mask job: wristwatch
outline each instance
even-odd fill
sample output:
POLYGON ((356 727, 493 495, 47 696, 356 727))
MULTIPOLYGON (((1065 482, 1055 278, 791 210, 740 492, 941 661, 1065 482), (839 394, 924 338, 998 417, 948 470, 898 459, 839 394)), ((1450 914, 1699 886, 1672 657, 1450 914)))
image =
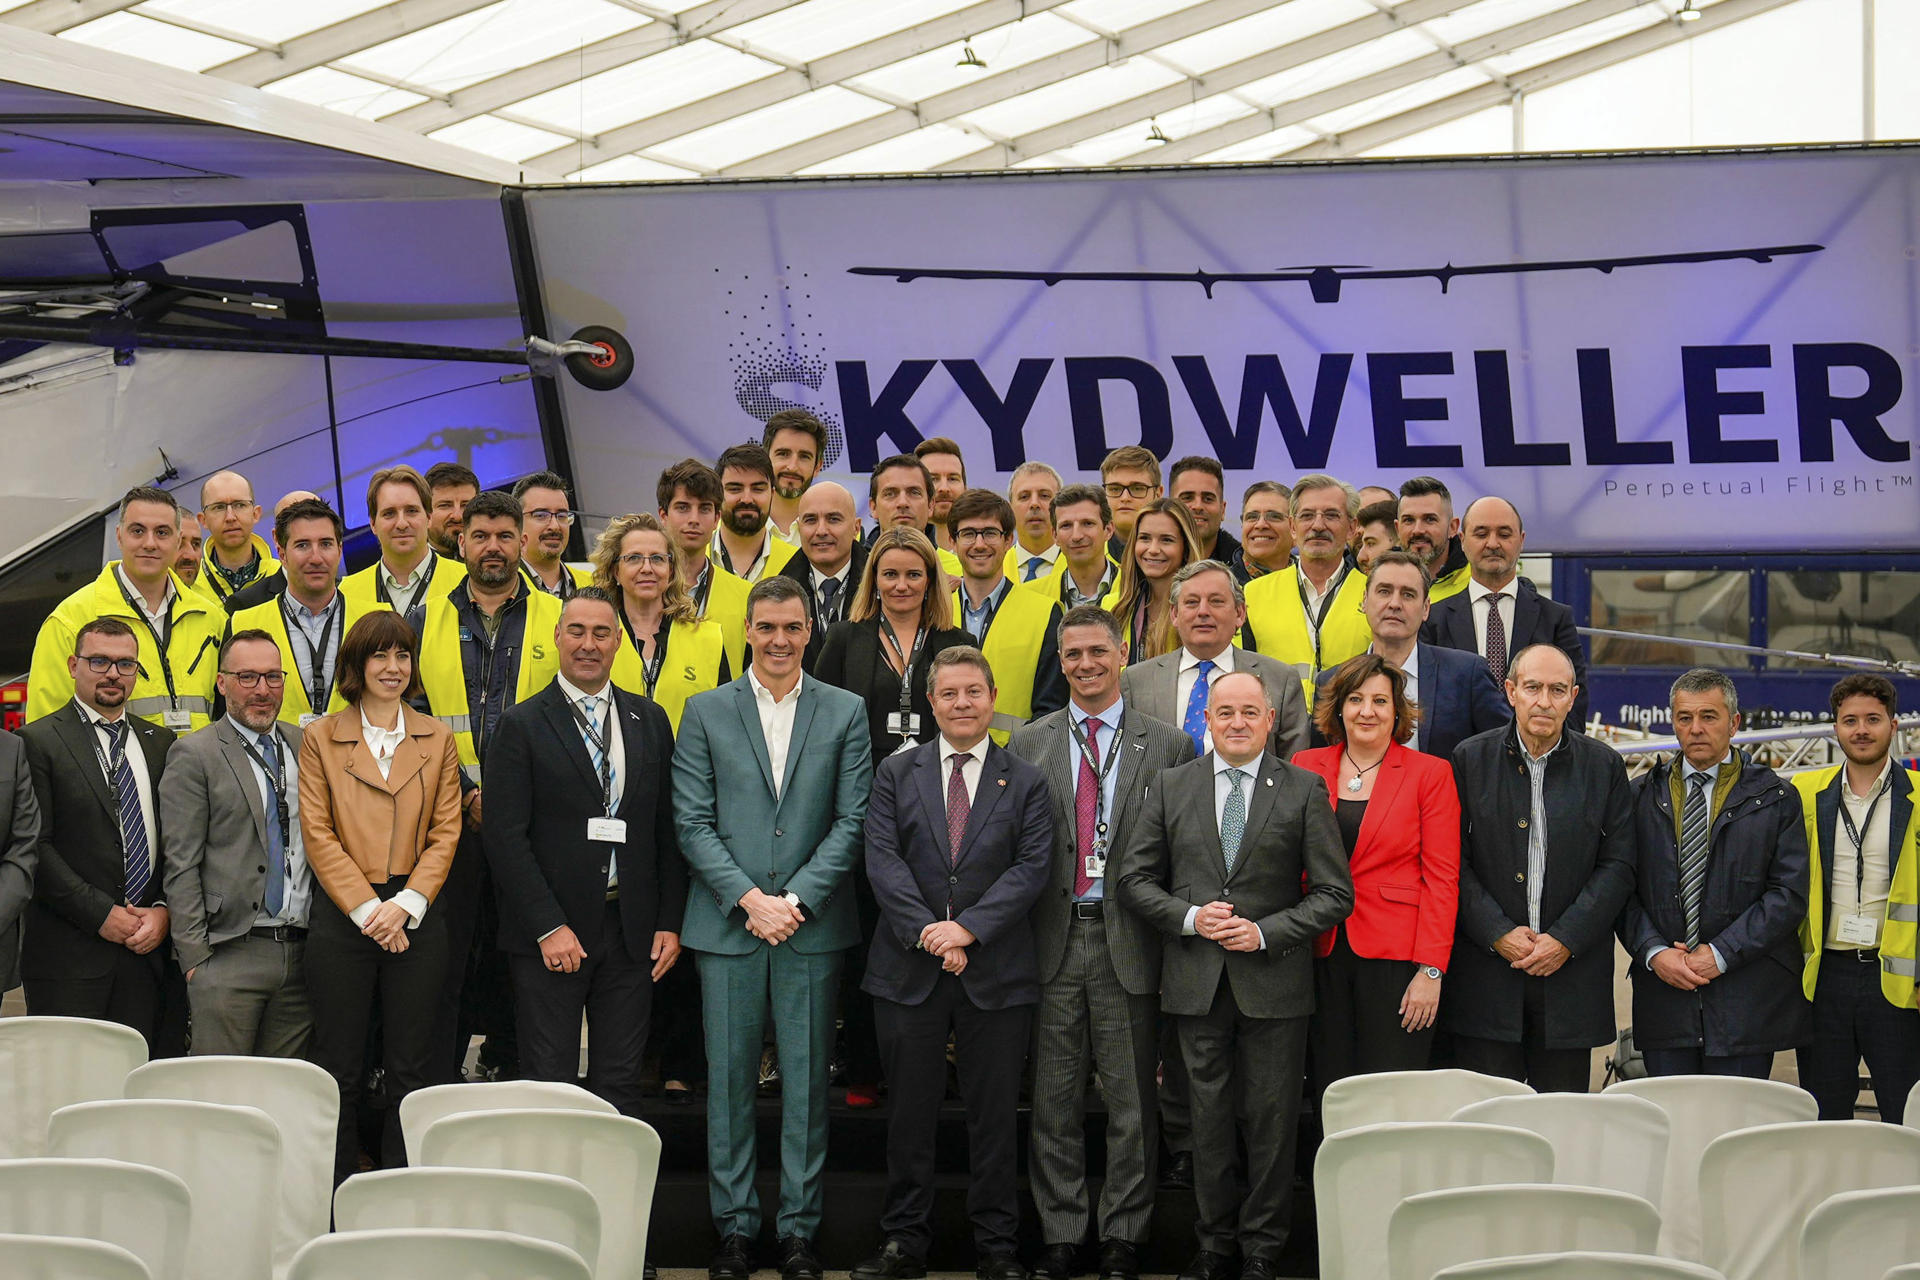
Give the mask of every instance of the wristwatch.
POLYGON ((1431 980, 1441 980, 1443 977, 1443 973, 1439 968, 1429 965, 1424 967, 1422 971, 1424 975, 1431 980))

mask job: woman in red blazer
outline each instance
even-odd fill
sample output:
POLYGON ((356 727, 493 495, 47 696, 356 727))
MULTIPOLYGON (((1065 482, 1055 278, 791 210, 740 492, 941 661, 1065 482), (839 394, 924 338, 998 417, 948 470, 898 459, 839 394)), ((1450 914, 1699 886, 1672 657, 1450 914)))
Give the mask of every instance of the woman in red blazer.
POLYGON ((1352 1074, 1426 1068, 1444 971, 1453 945, 1460 858, 1460 804, 1449 762, 1402 746, 1413 734, 1416 709, 1406 696, 1404 673, 1370 652, 1343 663, 1320 691, 1314 712, 1316 724, 1332 745, 1295 754, 1293 764, 1320 774, 1327 782, 1347 850, 1354 884, 1354 908, 1346 922, 1321 938, 1316 948, 1313 1050, 1320 1087, 1352 1074))

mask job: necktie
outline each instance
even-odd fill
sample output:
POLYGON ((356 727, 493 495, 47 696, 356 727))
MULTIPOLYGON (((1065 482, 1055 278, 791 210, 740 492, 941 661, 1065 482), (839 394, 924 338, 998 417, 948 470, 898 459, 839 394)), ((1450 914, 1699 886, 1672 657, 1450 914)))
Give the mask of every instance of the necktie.
POLYGON ((138 904, 149 882, 151 871, 148 837, 137 788, 127 757, 127 725, 124 720, 102 724, 110 743, 109 762, 124 850, 126 902, 138 904))
POLYGON ((1710 827, 1709 787, 1715 779, 1715 772, 1709 771, 1691 775, 1682 815, 1679 865, 1680 889, 1685 927, 1684 941, 1690 948, 1699 942, 1700 915, 1707 869, 1710 827))
POLYGON ((1222 814, 1220 836, 1226 872, 1230 877, 1236 865, 1246 825, 1246 802, 1242 784, 1248 776, 1245 771, 1231 767, 1227 772, 1230 789, 1222 814))
POLYGON ((947 818, 950 854, 950 862, 956 863, 961 849, 970 811, 970 801, 962 769, 970 756, 957 754, 952 757, 952 770, 947 793, 947 818))
POLYGON ((1100 794, 1100 781, 1097 771, 1099 759, 1098 735, 1104 723, 1096 717, 1090 717, 1084 723, 1088 746, 1092 753, 1091 762, 1086 753, 1079 753, 1080 759, 1076 788, 1076 849, 1079 859, 1075 874, 1075 898, 1085 898, 1090 891, 1094 879, 1086 873, 1087 860, 1092 855, 1097 824, 1100 794))
POLYGON ((1506 592, 1495 592, 1487 596, 1488 614, 1485 632, 1486 636, 1486 659, 1496 682, 1504 682, 1509 659, 1507 638, 1499 604, 1506 596, 1506 592))
POLYGON ((610 789, 610 768, 602 746, 594 736, 600 725, 597 696, 588 695, 582 697, 579 704, 585 718, 585 725, 593 728, 594 732, 588 732, 586 728, 582 728, 582 736, 595 774, 602 784, 603 793, 610 789))
POLYGON ((1029 558, 1024 569, 1023 582, 1029 582, 1035 580, 1047 566, 1047 562, 1044 556, 1035 555, 1029 558))
POLYGON ((837 621, 836 600, 841 583, 839 579, 829 578, 821 582, 818 593, 820 621, 825 625, 837 621))
MULTIPOLYGON (((266 807, 266 825, 268 837, 267 873, 264 902, 267 916, 278 918, 284 909, 285 880, 285 834, 281 820, 280 802, 276 799, 266 807)), ((260 757, 272 783, 272 790, 277 794, 283 791, 285 784, 282 776, 280 758, 271 734, 264 734, 259 737, 260 757)))
POLYGON ((1203 660, 1198 664, 1196 678, 1185 709, 1182 727, 1194 743, 1196 754, 1204 754, 1206 729, 1205 714, 1210 687, 1210 677, 1216 666, 1212 660, 1203 660))

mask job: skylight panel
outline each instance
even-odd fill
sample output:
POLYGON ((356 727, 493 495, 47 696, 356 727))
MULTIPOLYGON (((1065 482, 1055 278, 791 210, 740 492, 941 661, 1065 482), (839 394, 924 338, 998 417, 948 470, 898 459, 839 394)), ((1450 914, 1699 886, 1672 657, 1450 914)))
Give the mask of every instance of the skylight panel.
POLYGON ((1202 73, 1240 61, 1263 50, 1276 49, 1376 11, 1361 0, 1297 0, 1161 47, 1157 54, 1189 71, 1202 73))
POLYGON ((855 78, 848 84, 869 88, 881 94, 918 101, 973 84, 990 77, 1028 65, 1062 51, 1096 42, 1098 36, 1047 11, 973 36, 968 41, 951 43, 855 78), (985 68, 960 65, 965 45, 970 43, 985 68))
POLYGON ((1513 137, 1512 110, 1510 106, 1496 106, 1419 132, 1364 152, 1368 156, 1412 156, 1497 154, 1511 150, 1513 137))
POLYGON ((1134 58, 1121 65, 1105 67, 966 114, 965 121, 995 135, 1015 136, 1074 118, 1184 80, 1180 74, 1144 58, 1134 58))
POLYGON ((366 119, 374 119, 426 100, 422 95, 398 89, 327 67, 316 67, 264 86, 267 92, 366 119))
POLYGON ((61 33, 61 38, 189 71, 200 71, 254 51, 248 45, 173 26, 129 13, 116 13, 71 28, 61 33))
POLYGON ((1436 53, 1433 43, 1416 32, 1403 30, 1375 38, 1352 48, 1335 53, 1244 86, 1241 92, 1249 98, 1271 106, 1278 106, 1305 96, 1436 53))
POLYGON ((981 137, 950 125, 936 124, 846 154, 802 170, 805 174, 856 174, 924 171, 979 149, 983 142, 981 137))
POLYGON ((1422 80, 1410 86, 1377 96, 1331 112, 1316 118, 1311 123, 1319 132, 1342 133, 1368 123, 1420 107, 1462 91, 1489 83, 1489 77, 1471 68, 1458 68, 1447 73, 1422 80))
POLYGON ((1220 94, 1148 119, 1137 120, 1098 136, 1075 144, 1065 150, 1075 164, 1107 165, 1131 156, 1134 163, 1150 164, 1155 162, 1153 152, 1159 144, 1151 135, 1155 128, 1169 140, 1177 140, 1237 118, 1254 114, 1255 108, 1231 95, 1220 94))
POLYGON ((884 36, 900 32, 967 7, 973 0, 888 0, 883 4, 868 0, 811 0, 738 27, 731 33, 746 47, 791 61, 808 62, 846 50, 884 36))
POLYGON ((384 6, 385 0, 281 0, 277 3, 260 0, 148 0, 134 8, 136 13, 148 15, 168 14, 188 21, 225 30, 270 44, 278 44, 384 6))
POLYGON ((651 150, 668 161, 683 160, 697 166, 718 169, 890 110, 885 104, 845 89, 830 86, 799 97, 660 144, 651 150))
POLYGON ((697 178, 701 176, 697 171, 667 164, 637 155, 627 155, 594 165, 569 175, 569 180, 585 182, 638 181, 669 180, 697 178))
POLYGON ((1301 125, 1288 126, 1228 145, 1198 158, 1203 163, 1235 163, 1264 161, 1286 150, 1316 141, 1319 135, 1301 125))
POLYGON ((1448 44, 1456 44, 1543 16, 1569 6, 1568 0, 1479 0, 1479 2, 1423 24, 1426 29, 1448 44))
POLYGON ((524 100, 513 107, 514 114, 593 135, 728 90, 779 71, 779 66, 706 40, 697 40, 591 78, 524 100))
POLYGON ((339 60, 336 65, 350 71, 356 69, 448 92, 649 24, 646 17, 604 0, 504 0, 485 8, 379 44, 339 60))
POLYGON ((1506 74, 1550 62, 1666 21, 1666 13, 1655 6, 1649 5, 1630 10, 1559 35, 1521 46, 1508 53, 1487 59, 1488 65, 1506 74))
POLYGON ((483 114, 427 135, 435 140, 466 148, 499 159, 517 163, 554 149, 570 141, 565 136, 483 114))

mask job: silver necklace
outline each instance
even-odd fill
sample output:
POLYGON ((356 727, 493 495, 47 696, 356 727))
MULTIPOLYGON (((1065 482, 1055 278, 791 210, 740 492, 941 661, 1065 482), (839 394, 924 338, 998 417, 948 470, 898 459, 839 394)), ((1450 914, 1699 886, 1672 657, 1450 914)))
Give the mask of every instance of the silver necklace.
POLYGON ((1346 791, 1356 794, 1363 789, 1365 774, 1379 767, 1385 756, 1362 769, 1353 758, 1348 750, 1343 747, 1343 754, 1348 763, 1356 770, 1356 775, 1345 784, 1346 791))

